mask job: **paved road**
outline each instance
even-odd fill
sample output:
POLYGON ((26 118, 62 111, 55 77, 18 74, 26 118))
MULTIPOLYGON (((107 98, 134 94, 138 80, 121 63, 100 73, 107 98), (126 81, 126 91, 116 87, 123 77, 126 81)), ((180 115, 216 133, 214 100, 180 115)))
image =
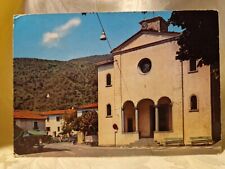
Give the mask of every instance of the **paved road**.
POLYGON ((22 155, 20 156, 31 157, 102 157, 123 156, 156 156, 161 155, 159 156, 180 155, 201 154, 215 154, 220 153, 220 149, 221 150, 219 145, 209 146, 196 146, 190 147, 192 146, 170 147, 166 147, 162 146, 156 147, 134 147, 130 148, 126 147, 91 147, 87 145, 74 145, 71 143, 55 143, 53 144, 47 144, 44 148, 42 152, 30 154, 22 155))

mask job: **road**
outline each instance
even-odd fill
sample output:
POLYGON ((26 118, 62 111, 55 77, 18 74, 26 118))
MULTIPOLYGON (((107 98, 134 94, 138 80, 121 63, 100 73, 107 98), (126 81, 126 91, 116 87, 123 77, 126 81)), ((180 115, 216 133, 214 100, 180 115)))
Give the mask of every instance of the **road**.
POLYGON ((30 154, 22 155, 19 156, 32 157, 97 157, 130 156, 163 156, 180 155, 201 154, 215 154, 220 153, 221 149, 219 145, 207 146, 187 146, 171 147, 173 146, 166 147, 162 146, 154 147, 103 147, 93 147, 86 145, 81 144, 79 145, 74 145, 71 143, 52 143, 54 144, 49 144, 45 145, 43 151, 41 152, 34 153, 30 154))

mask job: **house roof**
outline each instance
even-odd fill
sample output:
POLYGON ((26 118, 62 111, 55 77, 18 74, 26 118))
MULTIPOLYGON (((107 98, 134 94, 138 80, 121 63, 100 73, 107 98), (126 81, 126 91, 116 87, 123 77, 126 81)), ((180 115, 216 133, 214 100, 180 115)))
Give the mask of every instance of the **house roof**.
POLYGON ((98 108, 98 103, 89 103, 91 104, 87 104, 79 106, 78 109, 85 109, 98 108))
POLYGON ((65 110, 55 110, 43 112, 39 113, 42 115, 48 116, 49 115, 61 115, 67 113, 73 113, 76 111, 73 109, 69 109, 65 110))
POLYGON ((48 117, 45 116, 41 116, 40 113, 41 112, 35 112, 27 110, 18 110, 14 112, 14 119, 31 119, 40 120, 44 120, 48 117))
POLYGON ((99 66, 110 64, 111 64, 115 61, 113 61, 113 57, 111 58, 106 60, 100 61, 102 62, 97 62, 96 65, 99 66))

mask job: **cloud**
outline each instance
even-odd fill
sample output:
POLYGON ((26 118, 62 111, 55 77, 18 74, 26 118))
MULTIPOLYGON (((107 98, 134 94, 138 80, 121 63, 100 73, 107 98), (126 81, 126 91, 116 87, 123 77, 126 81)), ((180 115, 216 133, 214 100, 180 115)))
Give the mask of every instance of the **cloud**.
POLYGON ((80 25, 81 21, 79 18, 73 18, 71 19, 64 24, 54 28, 53 31, 44 33, 43 36, 42 41, 43 45, 45 45, 49 47, 53 47, 58 45, 56 44, 69 33, 71 29, 76 27, 80 25))

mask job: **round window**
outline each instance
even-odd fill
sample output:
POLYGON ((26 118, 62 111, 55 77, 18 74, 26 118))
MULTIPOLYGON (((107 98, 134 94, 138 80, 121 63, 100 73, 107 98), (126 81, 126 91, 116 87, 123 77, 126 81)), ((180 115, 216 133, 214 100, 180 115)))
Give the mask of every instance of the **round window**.
POLYGON ((138 67, 142 73, 148 73, 150 70, 152 65, 150 59, 146 58, 142 59, 141 59, 138 64, 138 67))

